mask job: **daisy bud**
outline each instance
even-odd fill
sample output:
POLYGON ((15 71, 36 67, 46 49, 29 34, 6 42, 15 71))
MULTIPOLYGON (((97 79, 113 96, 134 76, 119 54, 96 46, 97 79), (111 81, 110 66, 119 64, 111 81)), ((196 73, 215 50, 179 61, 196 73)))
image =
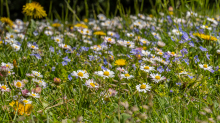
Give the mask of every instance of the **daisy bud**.
POLYGON ((0 72, 3 77, 7 77, 8 75, 9 68, 5 66, 1 66, 0 68, 0 72))
POLYGON ((173 7, 170 6, 168 10, 171 11, 173 11, 173 7))
POLYGON ((42 90, 41 87, 37 87, 31 90, 31 91, 35 93, 41 93, 42 90))
POLYGON ((54 84, 59 85, 61 83, 61 79, 56 77, 54 79, 54 84))
POLYGON ((35 92, 36 93, 41 93, 42 89, 41 87, 36 87, 35 92))
POLYGON ((164 47, 165 45, 165 43, 161 41, 158 41, 157 43, 159 47, 164 47))
POLYGON ((220 54, 220 50, 217 50, 217 54, 220 54))
POLYGON ((28 96, 29 91, 26 89, 22 90, 21 89, 22 94, 24 97, 28 96))

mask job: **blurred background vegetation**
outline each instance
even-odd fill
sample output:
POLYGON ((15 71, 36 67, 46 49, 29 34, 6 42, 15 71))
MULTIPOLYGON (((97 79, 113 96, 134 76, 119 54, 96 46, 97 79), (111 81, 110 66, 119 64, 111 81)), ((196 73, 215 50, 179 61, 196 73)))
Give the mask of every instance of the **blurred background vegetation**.
MULTIPOLYGON (((141 13, 152 13, 156 12, 161 11, 161 8, 165 8, 169 6, 176 6, 176 10, 178 10, 178 6, 180 6, 182 2, 183 3, 189 3, 188 6, 190 9, 192 4, 196 8, 199 8, 203 3, 207 3, 204 5, 208 5, 207 8, 218 8, 216 4, 219 4, 219 0, 66 0, 74 11, 75 11, 77 16, 81 19, 82 18, 93 18, 94 16, 94 11, 96 14, 102 13, 110 17, 120 14, 117 10, 118 5, 120 4, 122 5, 125 12, 125 13, 136 14, 140 12, 141 13)), ((32 2, 32 0, 1 0, 0 4, 1 12, 0 16, 4 17, 8 17, 8 14, 9 14, 11 19, 13 20, 18 19, 16 18, 23 19, 24 18, 24 14, 22 12, 22 6, 29 2, 32 2), (9 13, 6 13, 8 8, 9 13)), ((58 18, 57 15, 60 18, 64 18, 65 15, 66 17, 66 13, 72 13, 68 10, 67 12, 67 5, 65 1, 65 0, 35 0, 35 1, 40 3, 44 8, 49 15, 47 16, 51 19, 54 18, 58 18)), ((71 16, 66 18, 71 19, 71 16)))

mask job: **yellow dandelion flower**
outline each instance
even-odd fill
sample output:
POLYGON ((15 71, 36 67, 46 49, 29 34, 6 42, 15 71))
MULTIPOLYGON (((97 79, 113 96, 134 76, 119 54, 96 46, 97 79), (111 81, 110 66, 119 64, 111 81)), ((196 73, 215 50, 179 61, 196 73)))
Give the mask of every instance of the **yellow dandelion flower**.
POLYGON ((74 25, 74 27, 79 27, 83 28, 87 28, 89 27, 84 24, 77 23, 79 24, 74 25))
POLYGON ((88 21, 87 17, 86 19, 85 17, 84 22, 87 23, 88 21))
POLYGON ((93 35, 105 35, 107 34, 102 31, 97 31, 93 33, 95 34, 93 35))
POLYGON ((1 17, 0 21, 3 23, 4 23, 10 26, 11 28, 13 25, 13 21, 6 17, 1 17))
POLYGON ((193 33, 193 35, 201 38, 205 40, 217 41, 217 38, 213 36, 203 34, 197 33, 193 33))
POLYGON ((42 18, 47 16, 46 12, 40 4, 36 2, 31 2, 33 3, 25 3, 27 4, 23 6, 23 13, 24 13, 28 16, 30 16, 36 18, 42 18))
POLYGON ((115 61, 115 65, 121 66, 125 66, 126 64, 126 60, 122 59, 119 59, 115 61))
POLYGON ((59 23, 54 23, 53 22, 52 27, 60 27, 62 25, 59 23))
POLYGON ((25 104, 25 105, 17 101, 15 102, 16 101, 12 101, 12 102, 8 104, 11 106, 12 106, 16 113, 17 110, 19 116, 20 115, 24 115, 25 114, 30 115, 33 108, 32 104, 25 104))

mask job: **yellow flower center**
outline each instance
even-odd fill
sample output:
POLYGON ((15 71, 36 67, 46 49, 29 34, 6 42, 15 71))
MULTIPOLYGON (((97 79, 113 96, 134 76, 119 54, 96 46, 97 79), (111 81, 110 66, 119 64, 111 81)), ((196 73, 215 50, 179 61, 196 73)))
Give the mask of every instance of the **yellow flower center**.
POLYGON ((12 72, 8 71, 8 75, 9 74, 12 72))
POLYGON ((15 46, 16 50, 18 47, 19 46, 15 46))
POLYGON ((7 87, 4 85, 0 87, 3 89, 6 90, 7 87))
POLYGON ((111 38, 109 38, 108 41, 111 41, 111 38))
POLYGON ((12 36, 11 34, 10 38, 14 38, 13 34, 12 36))
POLYGON ((87 33, 89 33, 88 29, 86 32, 87 33))
POLYGON ((160 76, 155 76, 155 79, 159 80, 160 78, 160 76))
POLYGON ((109 76, 109 72, 107 71, 106 70, 103 74, 103 75, 108 76, 109 76))
POLYGON ((146 41, 143 41, 144 44, 146 44, 146 41))
POLYGON ((209 66, 206 64, 204 64, 203 67, 206 68, 209 66))
POLYGON ((67 45, 64 45, 65 48, 67 48, 67 45))
POLYGON ((16 85, 17 87, 21 87, 22 86, 21 82, 17 82, 16 85))
POLYGON ((91 86, 94 87, 95 87, 95 84, 94 83, 90 83, 91 86))
POLYGON ((28 100, 23 100, 24 103, 28 103, 28 100))
POLYGON ((158 53, 161 55, 164 53, 160 52, 158 53))
POLYGON ((149 70, 150 69, 149 66, 146 66, 143 68, 149 70))
POLYGON ((183 73, 183 71, 179 72, 182 73, 183 73))
POLYGON ((58 42, 61 40, 57 39, 55 40, 58 42))
POLYGON ((145 89, 146 87, 145 83, 144 85, 143 83, 140 87, 140 89, 145 89))
POLYGON ((94 47, 95 50, 98 48, 94 47))
POLYGON ((83 77, 83 73, 81 71, 80 73, 79 71, 78 76, 83 77))
POLYGON ((41 79, 40 81, 39 79, 39 83, 42 83, 41 79))
POLYGON ((170 53, 173 55, 175 55, 175 53, 173 52, 170 53))
POLYGON ((7 64, 6 67, 10 68, 9 64, 8 66, 7 64))
POLYGON ((130 42, 127 42, 127 44, 130 44, 130 42))
POLYGON ((32 44, 31 48, 35 48, 34 44, 33 46, 32 44))
POLYGON ((35 94, 30 94, 34 97, 37 95, 35 94))
POLYGON ((129 74, 125 74, 125 77, 129 77, 130 75, 129 74))
POLYGON ((97 47, 101 48, 101 46, 99 44, 97 47))
POLYGON ((132 35, 133 34, 130 34, 130 38, 132 35))

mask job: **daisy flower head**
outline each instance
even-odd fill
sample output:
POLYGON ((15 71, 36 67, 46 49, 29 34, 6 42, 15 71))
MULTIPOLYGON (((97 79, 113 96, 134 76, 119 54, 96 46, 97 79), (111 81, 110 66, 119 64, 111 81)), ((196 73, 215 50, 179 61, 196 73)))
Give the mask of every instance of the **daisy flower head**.
POLYGON ((162 56, 164 53, 161 51, 157 52, 158 55, 162 56))
POLYGON ((18 88, 22 89, 25 85, 24 82, 23 82, 19 80, 15 80, 14 82, 14 86, 17 88, 18 88))
POLYGON ((9 18, 5 17, 1 17, 0 20, 1 22, 6 24, 10 26, 11 27, 14 25, 12 20, 9 18))
POLYGON ((165 77, 160 75, 161 74, 152 74, 154 73, 150 74, 151 77, 154 82, 157 83, 161 81, 167 79, 165 77))
POLYGON ((147 39, 142 38, 141 37, 140 42, 144 44, 149 44, 150 43, 147 39))
POLYGON ((66 44, 61 44, 60 42, 59 46, 60 48, 67 49, 71 50, 71 46, 66 44))
POLYGON ((10 90, 6 85, 0 84, 0 90, 3 92, 9 92, 10 90))
POLYGON ((142 54, 145 56, 147 56, 151 54, 150 52, 146 50, 142 50, 142 54))
POLYGON ((40 79, 42 80, 40 80, 33 78, 32 81, 36 83, 40 86, 44 87, 44 89, 47 85, 46 81, 45 83, 44 80, 40 79))
POLYGON ((13 64, 9 63, 5 63, 3 62, 2 61, 1 66, 4 66, 10 69, 10 70, 14 68, 13 64))
POLYGON ((199 67, 205 70, 211 71, 212 70, 212 66, 210 66, 207 64, 199 64, 199 67))
POLYGON ((33 102, 27 99, 23 98, 19 101, 25 105, 27 104, 31 104, 33 102))
POLYGON ((27 46, 32 49, 35 50, 39 49, 37 45, 34 45, 30 43, 29 42, 27 46))
POLYGON ((13 44, 11 45, 12 47, 15 51, 19 51, 21 47, 20 46, 16 44, 13 44))
POLYGON ((136 89, 140 92, 142 92, 147 93, 145 92, 150 91, 151 87, 149 84, 143 83, 144 84, 140 84, 136 86, 136 89))
POLYGON ((129 37, 133 37, 135 35, 132 33, 127 33, 128 38, 129 37))
POLYGON ((180 75, 184 75, 188 74, 188 72, 184 71, 182 71, 178 74, 180 75))
POLYGON ((142 65, 141 67, 140 65, 140 69, 148 73, 156 69, 153 68, 155 67, 151 67, 146 65, 142 65))
POLYGON ((115 39, 110 37, 106 37, 105 36, 104 41, 108 43, 115 44, 115 39))
POLYGON ((32 92, 30 93, 31 92, 27 93, 29 97, 30 96, 34 98, 40 98, 40 95, 37 93, 32 92))
POLYGON ((36 77, 43 78, 43 74, 42 76, 41 73, 36 71, 32 71, 32 75, 33 73, 36 77))
POLYGON ((74 71, 70 74, 73 76, 79 77, 81 79, 85 78, 88 79, 89 75, 87 72, 88 71, 82 70, 76 70, 78 71, 74 71))
POLYGON ((102 70, 104 71, 96 71, 95 74, 104 78, 104 79, 107 78, 113 78, 114 76, 114 72, 108 69, 103 70, 105 69, 102 70))
POLYGON ((54 37, 54 41, 58 43, 58 44, 63 42, 63 39, 57 36, 58 37, 54 37))
POLYGON ((85 84, 88 88, 98 88, 99 86, 100 85, 92 80, 94 79, 90 79, 86 81, 85 84))
POLYGON ((125 74, 121 74, 121 78, 123 78, 130 79, 134 77, 134 76, 129 74, 126 72, 125 74))

